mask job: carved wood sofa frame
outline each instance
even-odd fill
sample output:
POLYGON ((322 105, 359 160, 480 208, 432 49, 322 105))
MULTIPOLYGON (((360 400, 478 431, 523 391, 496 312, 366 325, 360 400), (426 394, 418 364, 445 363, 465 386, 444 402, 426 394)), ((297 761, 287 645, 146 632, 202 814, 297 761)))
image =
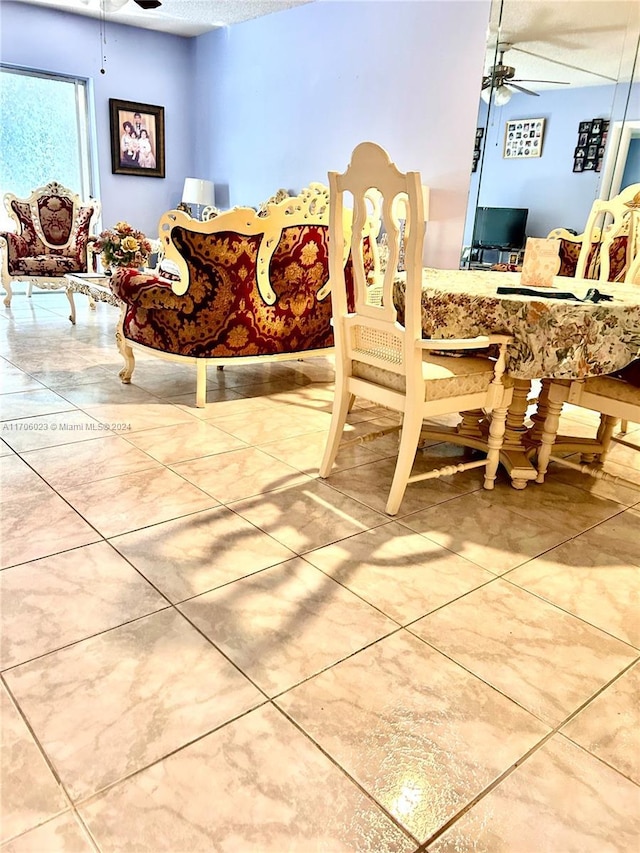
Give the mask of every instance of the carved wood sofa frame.
MULTIPOLYGON (((160 274, 149 274, 130 269, 117 269, 112 276, 112 290, 124 302, 116 338, 125 363, 119 375, 123 383, 130 383, 135 365, 134 350, 196 366, 196 407, 206 405, 206 367, 288 360, 331 354, 334 347, 328 259, 329 188, 316 182, 295 196, 270 204, 259 213, 249 208, 235 208, 206 221, 195 220, 182 211, 172 210, 163 215, 158 226, 166 264, 171 261, 178 268, 177 280, 169 281, 160 274)), ((375 238, 380 222, 373 215, 367 226, 372 230, 370 267, 375 266, 375 238)))

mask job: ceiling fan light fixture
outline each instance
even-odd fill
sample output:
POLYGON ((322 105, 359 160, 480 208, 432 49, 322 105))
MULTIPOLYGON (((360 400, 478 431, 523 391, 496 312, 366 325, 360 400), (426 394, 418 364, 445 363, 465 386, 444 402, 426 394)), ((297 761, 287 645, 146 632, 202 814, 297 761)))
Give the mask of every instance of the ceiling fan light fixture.
POLYGON ((481 90, 481 99, 487 104, 491 103, 490 102, 491 92, 491 88, 485 88, 481 90))
POLYGON ((511 90, 505 85, 500 85, 495 91, 494 96, 495 104, 498 106, 503 106, 507 104, 510 100, 513 94, 511 90))

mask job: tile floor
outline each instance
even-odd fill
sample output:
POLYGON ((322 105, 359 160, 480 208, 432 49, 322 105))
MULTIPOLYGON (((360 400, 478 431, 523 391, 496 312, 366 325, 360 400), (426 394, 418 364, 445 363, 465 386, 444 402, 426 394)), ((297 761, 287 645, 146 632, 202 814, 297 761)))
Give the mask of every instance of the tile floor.
MULTIPOLYGON (((332 372, 329 360, 210 370, 208 407, 196 410, 194 369, 139 356, 132 386, 122 386, 113 335, 118 312, 104 304, 94 311, 78 296, 78 323, 70 326, 65 295, 37 292, 31 300, 20 294, 0 317, 3 340, 1 409, 2 591, 2 852, 109 851, 362 853, 484 851, 488 853, 637 853, 640 842, 639 654, 640 490, 590 481, 581 475, 553 468, 545 485, 515 492, 501 473, 495 493, 483 492, 478 471, 411 486, 397 519, 383 514, 395 443, 390 437, 340 452, 337 472, 325 483, 316 477, 329 419, 332 372)), ((640 484, 640 454, 618 445, 611 456, 611 469, 640 484)), ((350 416, 353 435, 389 421, 388 412, 361 405, 350 416)), ((585 433, 595 420, 588 413, 572 410, 564 426, 585 433)), ((419 464, 429 464, 444 451, 439 445, 422 452, 419 464)))

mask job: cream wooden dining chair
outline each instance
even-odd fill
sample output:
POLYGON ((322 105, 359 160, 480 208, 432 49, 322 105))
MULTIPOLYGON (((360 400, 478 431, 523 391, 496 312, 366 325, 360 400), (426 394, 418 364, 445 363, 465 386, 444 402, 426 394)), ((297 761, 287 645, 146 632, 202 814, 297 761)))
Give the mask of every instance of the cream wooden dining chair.
POLYGON ((386 507, 389 516, 398 513, 408 483, 485 466, 484 488, 493 488, 512 390, 503 383, 507 336, 482 337, 460 340, 422 340, 421 318, 422 255, 425 226, 423 193, 419 172, 400 173, 385 150, 370 141, 357 145, 345 174, 329 173, 330 193, 329 260, 336 353, 336 388, 329 434, 319 474, 323 479, 329 476, 341 442, 347 415, 357 396, 402 414, 398 457, 386 507), (470 409, 493 410, 485 458, 411 475, 424 419, 470 409), (373 186, 382 194, 382 216, 389 243, 389 260, 383 277, 381 301, 374 304, 367 297, 363 231, 366 223, 366 194, 373 186), (399 325, 393 299, 393 286, 400 246, 397 196, 405 194, 405 217, 406 314, 404 326, 399 325), (346 194, 351 194, 353 202, 351 249, 356 308, 350 312, 343 262, 344 250, 343 210, 346 194), (453 350, 486 351, 491 344, 499 345, 499 358, 437 356, 434 351, 453 350))
POLYGON ((553 380, 549 388, 547 416, 545 420, 537 462, 537 482, 543 484, 550 460, 562 466, 577 470, 596 478, 611 481, 638 489, 638 484, 604 471, 601 466, 605 459, 611 443, 616 422, 621 418, 640 423, 640 388, 620 379, 605 375, 579 380, 553 380), (578 463, 553 453, 553 446, 557 434, 562 407, 566 402, 592 410, 603 415, 593 446, 589 446, 589 453, 597 458, 595 463, 578 463))

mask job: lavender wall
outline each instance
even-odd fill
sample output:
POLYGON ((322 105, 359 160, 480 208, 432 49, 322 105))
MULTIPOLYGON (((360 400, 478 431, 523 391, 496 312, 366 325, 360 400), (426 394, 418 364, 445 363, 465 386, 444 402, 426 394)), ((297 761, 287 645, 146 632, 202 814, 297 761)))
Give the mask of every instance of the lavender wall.
POLYGON ((490 4, 489 0, 410 2, 316 2, 198 37, 195 49, 195 100, 204 106, 195 118, 194 131, 201 142, 196 153, 196 173, 214 179, 221 204, 227 188, 229 204, 257 204, 281 186, 297 190, 311 181, 326 181, 328 170, 344 170, 354 145, 366 138, 382 144, 402 170, 419 170, 432 192, 425 261, 439 267, 457 266, 463 232, 480 81, 490 4), (465 51, 458 51, 461 37, 465 43, 465 51))
MULTIPOLYGON (((553 228, 564 227, 582 231, 593 201, 599 197, 601 173, 591 172, 573 173, 573 154, 577 143, 579 122, 598 117, 622 121, 627 102, 628 84, 621 84, 565 90, 545 90, 536 98, 522 94, 516 94, 506 106, 491 109, 487 128, 487 105, 481 101, 477 126, 486 128, 484 159, 477 172, 472 175, 464 240, 466 246, 471 242, 475 206, 529 207, 527 236, 545 237, 553 228), (504 127, 510 119, 545 117, 546 125, 542 157, 530 160, 503 159, 504 127)), ((637 110, 638 98, 630 98, 631 111, 637 110)), ((636 119, 635 115, 627 115, 628 119, 636 119)))
POLYGON ((0 55, 4 63, 87 78, 92 81, 95 104, 99 166, 99 193, 103 208, 103 223, 106 227, 123 218, 149 234, 156 234, 159 216, 179 202, 184 179, 193 169, 196 140, 190 132, 194 122, 195 102, 189 95, 192 76, 192 57, 191 40, 141 29, 106 23, 106 46, 100 43, 100 25, 98 20, 16 2, 1 2, 0 55), (110 97, 165 106, 166 179, 111 174, 109 103, 110 97), (100 72, 103 46, 106 57, 104 76, 100 72))

